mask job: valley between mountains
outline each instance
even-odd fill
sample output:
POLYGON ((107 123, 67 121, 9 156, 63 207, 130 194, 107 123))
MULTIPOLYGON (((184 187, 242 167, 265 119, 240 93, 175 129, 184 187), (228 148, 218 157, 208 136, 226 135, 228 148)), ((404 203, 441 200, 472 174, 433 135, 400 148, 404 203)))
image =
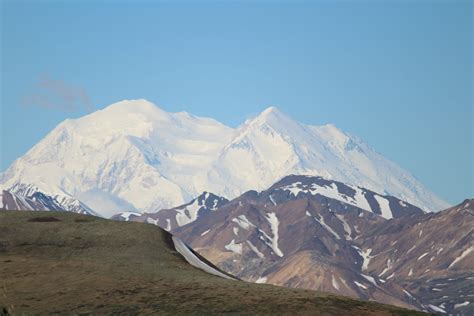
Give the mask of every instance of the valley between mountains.
MULTIPOLYGON (((0 175, 0 211, 1 224, 7 233, 0 236, 0 259, 24 262, 26 269, 34 269, 34 263, 26 263, 23 242, 32 253, 39 254, 44 234, 52 233, 47 243, 56 258, 62 258, 61 245, 70 246, 75 257, 75 244, 69 244, 69 224, 80 239, 88 240, 98 247, 91 256, 110 255, 115 246, 121 249, 120 230, 137 236, 125 236, 130 258, 114 258, 115 264, 128 266, 131 261, 142 276, 142 261, 175 270, 176 258, 162 264, 153 257, 155 251, 164 251, 164 240, 179 240, 172 249, 209 272, 200 262, 205 262, 219 273, 248 282, 239 289, 224 282, 219 295, 232 288, 242 295, 269 288, 255 283, 280 286, 270 300, 293 293, 329 293, 366 301, 372 301, 424 312, 455 315, 474 315, 474 200, 469 197, 453 207, 431 192, 412 175, 378 153, 362 140, 331 125, 313 126, 301 124, 272 106, 236 128, 230 128, 213 119, 197 117, 185 112, 169 113, 145 100, 125 100, 83 117, 64 121, 0 175), (52 211, 60 223, 24 224, 34 211, 52 211), (117 238, 116 244, 107 238, 107 251, 90 241, 102 233, 93 229, 103 229, 117 238), (79 225, 75 219, 92 218, 93 225, 79 225), (25 234, 31 227, 35 233, 27 238, 15 234, 25 234), (106 221, 98 217, 124 222, 141 222, 145 224, 106 221), (12 210, 30 211, 18 216, 12 210), (133 243, 144 252, 134 253, 133 243), (54 228, 62 231, 60 235, 53 235, 54 228), (153 251, 154 240, 159 246, 153 251), (9 228, 9 223, 20 228, 9 228)), ((324 310, 305 301, 310 311, 338 314, 344 308, 324 310)), ((363 310, 354 309, 354 314, 395 314, 399 311, 363 310)), ((104 307, 97 310, 112 313, 123 307, 115 295, 110 302, 121 308, 104 307)), ((152 305, 133 302, 138 311, 156 311, 152 305)), ((205 307, 186 302, 188 310, 205 311, 205 307)), ((254 302, 245 302, 242 312, 252 311, 254 302)), ((168 313, 176 311, 178 298, 173 298, 168 313)), ((75 306, 77 312, 90 311, 91 306, 75 306)), ((20 273, 7 267, 2 263, 2 273, 20 273)), ((226 312, 216 303, 209 307, 216 312, 226 312)), ((263 306, 262 313, 277 311, 263 306)), ((26 272, 25 276, 36 277, 33 272, 26 272)), ((209 282, 202 274, 197 279, 209 282)), ((34 305, 46 311, 47 306, 34 305)), ((191 291, 188 298, 198 295, 191 291)), ((239 311, 233 304, 230 310, 239 311)), ((13 276, 9 284, 17 282, 13 276)))

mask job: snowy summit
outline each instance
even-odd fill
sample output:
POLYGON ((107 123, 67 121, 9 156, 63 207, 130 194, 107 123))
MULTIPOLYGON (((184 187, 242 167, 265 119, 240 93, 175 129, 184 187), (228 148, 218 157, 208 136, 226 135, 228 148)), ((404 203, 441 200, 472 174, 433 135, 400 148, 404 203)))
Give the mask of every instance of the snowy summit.
POLYGON ((357 137, 344 132, 332 125, 317 126, 305 125, 294 120, 274 107, 269 107, 256 117, 247 121, 235 129, 209 118, 197 117, 185 112, 169 113, 145 100, 125 100, 83 117, 62 122, 28 152, 13 163, 0 177, 0 186, 7 189, 19 183, 33 186, 43 193, 77 198, 95 211, 106 217, 122 211, 150 212, 183 204, 206 190, 231 199, 250 189, 262 190, 288 174, 316 175, 367 188, 376 192, 389 194, 431 211, 441 210, 449 205, 427 189, 408 172, 382 156, 357 137))

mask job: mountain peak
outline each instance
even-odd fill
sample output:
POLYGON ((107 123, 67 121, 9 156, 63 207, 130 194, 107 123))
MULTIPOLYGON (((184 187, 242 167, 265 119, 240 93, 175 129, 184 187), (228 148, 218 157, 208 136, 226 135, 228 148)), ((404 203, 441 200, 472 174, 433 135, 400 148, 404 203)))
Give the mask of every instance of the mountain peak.
POLYGON ((260 115, 269 115, 273 113, 273 114, 277 114, 281 112, 280 111, 276 106, 270 106, 268 107, 264 110, 262 111, 260 115))
POLYGON ((156 115, 157 114, 168 116, 168 113, 155 104, 145 99, 132 99, 130 100, 126 99, 112 104, 103 109, 103 111, 110 112, 119 112, 117 113, 130 112, 143 113, 152 114, 156 115))
POLYGON ((269 124, 270 126, 277 127, 277 126, 283 128, 286 126, 293 126, 296 122, 290 117, 284 113, 274 106, 269 106, 258 115, 252 119, 250 119, 247 123, 254 126, 257 125, 269 124))
POLYGON ((267 120, 271 118, 282 117, 286 115, 280 111, 277 107, 273 106, 269 106, 256 117, 265 120, 267 120))

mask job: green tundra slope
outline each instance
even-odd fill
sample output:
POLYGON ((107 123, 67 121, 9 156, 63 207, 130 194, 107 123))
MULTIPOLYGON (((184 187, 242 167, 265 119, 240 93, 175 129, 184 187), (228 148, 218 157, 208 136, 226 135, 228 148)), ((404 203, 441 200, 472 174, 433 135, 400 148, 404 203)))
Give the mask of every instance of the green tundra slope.
POLYGON ((420 313, 371 302, 365 302, 314 291, 290 289, 268 285, 262 285, 230 280, 211 275, 187 263, 175 249, 170 235, 156 226, 131 222, 118 222, 90 216, 53 212, 2 211, 0 215, 0 313, 17 315, 30 314, 123 314, 127 315, 142 314, 280 314, 341 315, 415 315, 420 313))

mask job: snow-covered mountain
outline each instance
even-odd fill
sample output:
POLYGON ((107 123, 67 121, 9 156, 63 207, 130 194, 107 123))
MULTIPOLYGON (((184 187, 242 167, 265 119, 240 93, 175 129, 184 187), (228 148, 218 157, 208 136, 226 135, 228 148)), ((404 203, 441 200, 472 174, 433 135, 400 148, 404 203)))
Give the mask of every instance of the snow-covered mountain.
POLYGON ((233 198, 250 189, 262 190, 288 174, 316 175, 363 187, 373 191, 395 196, 427 210, 438 211, 449 205, 434 195, 409 173, 379 154, 361 140, 338 129, 332 125, 312 126, 298 123, 272 106, 234 130, 212 119, 196 117, 185 112, 168 113, 146 100, 126 100, 111 105, 106 108, 80 118, 62 122, 41 141, 0 175, 0 187, 7 189, 18 183, 27 183, 50 195, 61 195, 77 198, 104 216, 108 217, 121 211, 151 212, 181 204, 204 191, 209 191, 228 198, 233 198))
POLYGON ((4 190, 0 191, 0 210, 46 211, 64 211, 97 216, 99 214, 96 213, 86 205, 77 199, 62 195, 50 196, 42 192, 37 188, 31 185, 27 185, 18 183, 8 190, 4 190))

